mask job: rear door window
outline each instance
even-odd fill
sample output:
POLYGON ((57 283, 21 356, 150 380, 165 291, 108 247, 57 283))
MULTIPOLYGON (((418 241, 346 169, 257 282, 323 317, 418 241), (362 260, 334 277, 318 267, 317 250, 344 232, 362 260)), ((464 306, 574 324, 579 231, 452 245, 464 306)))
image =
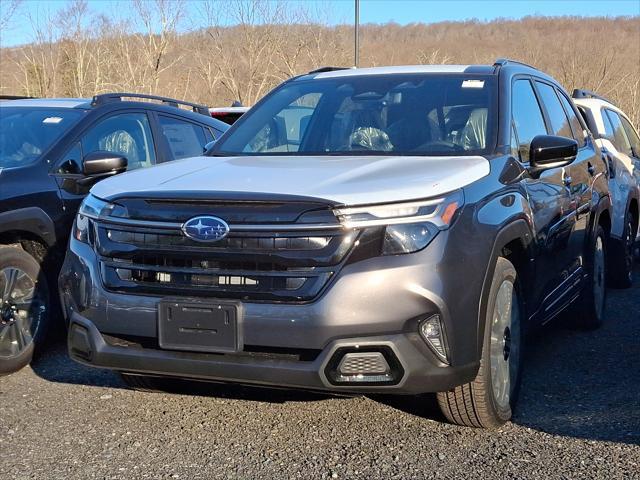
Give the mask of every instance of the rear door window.
POLYGON ((199 156, 203 154, 205 150, 205 146, 209 141, 202 126, 173 117, 159 115, 159 122, 162 134, 167 141, 171 153, 172 159, 180 159, 190 157, 199 156))
POLYGON ((634 128, 628 120, 625 117, 621 116, 620 117, 621 120, 631 146, 633 152, 633 156, 640 159, 640 138, 638 134, 634 128))
POLYGON ((542 82, 536 81, 536 84, 541 97, 541 99, 546 109, 551 125, 552 134, 568 138, 573 138, 573 135, 569 120, 553 86, 542 82))
POLYGON ((522 79, 514 81, 512 96, 512 115, 514 127, 518 140, 518 149, 522 162, 529 162, 529 151, 531 142, 535 136, 548 134, 545 124, 541 109, 530 81, 526 79, 522 79))
POLYGON ((624 127, 618 114, 612 110, 604 109, 604 113, 609 119, 613 132, 612 131, 613 140, 610 139, 618 151, 632 157, 633 154, 629 140, 627 137, 624 127))
POLYGON ((573 132, 574 139, 578 142, 578 146, 581 147, 585 145, 586 143, 584 136, 584 128, 577 115, 578 115, 566 96, 565 96, 563 92, 556 90, 567 115, 573 132))

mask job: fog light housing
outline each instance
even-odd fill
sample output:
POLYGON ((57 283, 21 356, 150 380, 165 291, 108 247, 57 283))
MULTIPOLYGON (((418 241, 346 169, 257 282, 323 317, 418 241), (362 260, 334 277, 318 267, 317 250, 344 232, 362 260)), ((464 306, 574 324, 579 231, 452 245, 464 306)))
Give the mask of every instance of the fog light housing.
POLYGON ((342 347, 336 350, 327 365, 325 373, 330 383, 334 385, 360 385, 364 386, 375 385, 390 385, 397 384, 404 374, 401 364, 391 349, 385 346, 369 346, 363 347, 356 346, 352 347, 342 347))
POLYGON ((440 315, 436 314, 422 321, 419 325, 419 332, 424 341, 438 358, 438 359, 447 364, 449 364, 448 354, 444 332, 440 315))

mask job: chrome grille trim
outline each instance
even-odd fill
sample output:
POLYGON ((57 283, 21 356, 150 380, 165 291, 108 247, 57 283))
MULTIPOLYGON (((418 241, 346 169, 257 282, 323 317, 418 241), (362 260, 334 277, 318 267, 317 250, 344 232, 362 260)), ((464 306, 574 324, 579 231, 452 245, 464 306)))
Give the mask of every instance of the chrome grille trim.
POLYGON ((205 245, 189 243, 188 239, 175 245, 176 238, 184 236, 179 223, 124 219, 113 222, 115 217, 101 217, 93 222, 93 247, 100 259, 102 280, 107 290, 144 295, 176 295, 234 298, 244 301, 291 302, 305 302, 315 299, 345 263, 361 232, 353 229, 345 229, 341 224, 300 224, 260 225, 256 231, 255 225, 242 225, 241 231, 233 230, 222 240, 205 245))
MULTIPOLYGON (((265 231, 284 232, 289 231, 326 230, 335 230, 346 229, 345 225, 340 223, 306 224, 229 224, 230 232, 265 231)), ((170 222, 162 222, 146 220, 139 220, 119 217, 107 216, 94 216, 84 215, 95 220, 106 223, 126 226, 139 227, 174 230, 181 230, 184 223, 170 222)))

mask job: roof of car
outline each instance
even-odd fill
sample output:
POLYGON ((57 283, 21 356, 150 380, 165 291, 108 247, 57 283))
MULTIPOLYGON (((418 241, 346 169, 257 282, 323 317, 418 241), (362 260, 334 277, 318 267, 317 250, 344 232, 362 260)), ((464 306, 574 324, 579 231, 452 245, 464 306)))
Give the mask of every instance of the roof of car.
POLYGON ((473 70, 473 73, 485 73, 489 74, 494 73, 495 66, 489 65, 405 65, 403 66, 389 66, 342 69, 334 69, 326 71, 321 71, 317 73, 311 72, 315 79, 344 77, 372 75, 405 74, 418 73, 469 73, 473 70))
POLYGON ((91 108, 91 99, 73 98, 36 98, 32 99, 22 99, 5 101, 0 103, 1 107, 31 107, 54 108, 83 108, 87 109, 91 108))
POLYGON ((591 109, 598 109, 606 107, 617 112, 623 114, 626 118, 626 114, 621 109, 611 102, 603 99, 597 98, 573 98, 574 104, 582 106, 591 109))

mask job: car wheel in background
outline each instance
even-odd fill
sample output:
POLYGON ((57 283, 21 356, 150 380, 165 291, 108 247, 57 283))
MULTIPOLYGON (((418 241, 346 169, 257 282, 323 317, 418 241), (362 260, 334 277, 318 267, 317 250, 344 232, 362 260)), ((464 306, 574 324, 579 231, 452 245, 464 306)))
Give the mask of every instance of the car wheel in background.
POLYGON ((12 373, 22 368, 30 362, 35 348, 39 347, 45 337, 49 321, 49 289, 47 280, 37 261, 20 247, 0 247, 0 375, 12 373))
POLYGON ((571 322, 580 329, 589 330, 595 329, 601 326, 604 320, 606 300, 606 294, 607 237, 603 228, 598 226, 591 242, 589 250, 587 253, 586 266, 588 276, 587 283, 570 311, 571 322))
POLYGON ((611 270, 609 277, 611 286, 619 288, 629 288, 633 282, 633 272, 635 251, 635 239, 637 230, 630 212, 627 212, 625 219, 625 225, 622 238, 616 248, 612 253, 611 264, 611 270))
POLYGON ((524 311, 515 268, 507 259, 500 257, 497 261, 490 289, 487 310, 482 354, 478 374, 473 382, 437 394, 438 402, 443 413, 450 422, 463 426, 490 428, 500 426, 511 418, 518 391, 522 358, 521 351, 521 321, 524 311))

